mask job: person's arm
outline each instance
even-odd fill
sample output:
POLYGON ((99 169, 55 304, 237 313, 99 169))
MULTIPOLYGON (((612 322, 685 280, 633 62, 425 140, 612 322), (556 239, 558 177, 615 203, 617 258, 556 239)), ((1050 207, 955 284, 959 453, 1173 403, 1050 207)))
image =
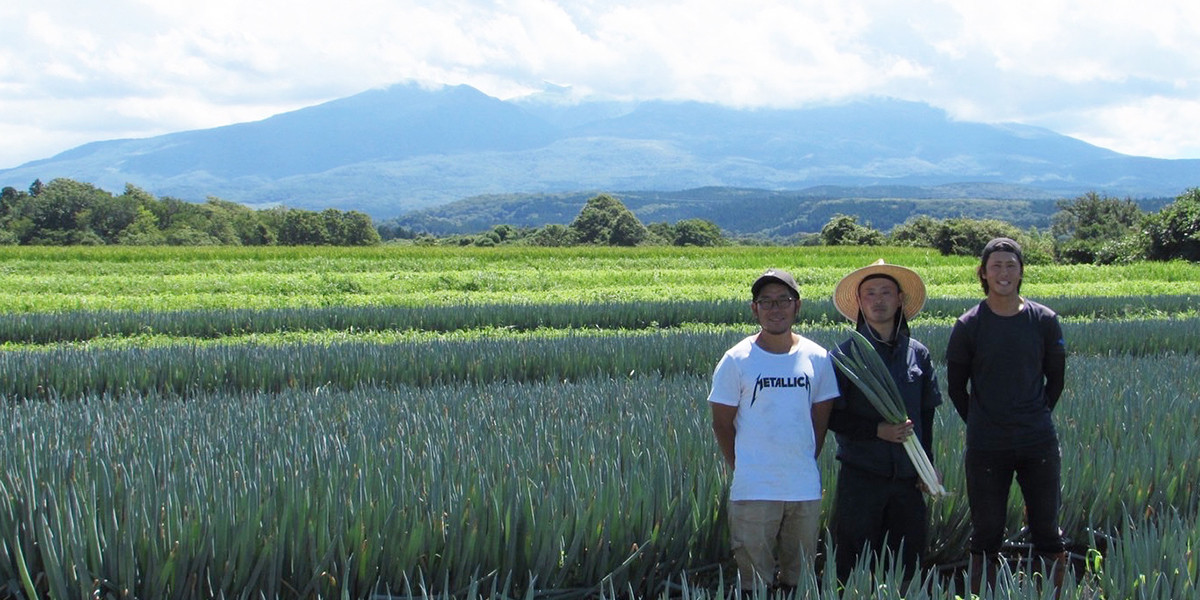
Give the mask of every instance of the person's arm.
POLYGON ((860 441, 870 440, 876 438, 878 434, 878 425, 883 421, 881 417, 876 419, 865 417, 849 410, 849 400, 859 392, 841 371, 836 371, 836 377, 841 396, 831 401, 831 409, 828 421, 828 429, 851 440, 860 441))
POLYGON ((825 401, 812 405, 811 410, 811 418, 813 425, 816 445, 814 457, 819 457, 821 453, 828 428, 833 401, 825 401))
POLYGON ((954 324, 947 344, 946 355, 947 367, 947 394, 954 405, 956 410, 965 423, 968 419, 969 399, 968 384, 974 353, 973 349, 974 345, 971 324, 977 323, 972 316, 974 313, 970 310, 954 324))
POLYGON ((1055 354, 1053 355, 1047 355, 1044 361, 1043 369, 1046 379, 1045 390, 1047 405, 1051 411, 1053 411, 1065 387, 1065 367, 1066 359, 1065 354, 1055 354))
POLYGON ((956 362, 947 362, 947 392, 961 418, 966 422, 968 417, 969 398, 968 383, 970 376, 970 365, 956 362))
POLYGON ((828 421, 828 429, 846 437, 847 439, 859 441, 870 440, 879 437, 878 426, 883 423, 882 419, 873 419, 867 418, 840 407, 833 407, 830 413, 828 421))
POLYGON ((934 462, 933 449, 933 430, 935 411, 931 408, 921 411, 921 426, 922 433, 920 443, 932 463, 934 462))
POLYGON ((1046 352, 1044 353, 1043 370, 1046 379, 1045 388, 1046 399, 1048 408, 1053 411, 1060 397, 1065 386, 1065 373, 1066 355, 1065 342, 1063 338, 1061 327, 1056 318, 1050 321, 1046 352))
MULTIPOLYGON (((942 398, 939 388, 937 376, 927 349, 926 349, 919 358, 924 374, 923 379, 922 396, 920 418, 922 435, 919 441, 934 471, 938 484, 943 483, 942 475, 936 466, 937 461, 933 451, 934 433, 934 424, 936 408, 942 404, 942 398)), ((929 492, 923 480, 918 487, 924 491, 929 492)))
POLYGON ((943 403, 937 375, 927 348, 923 348, 918 359, 919 365, 922 370, 922 386, 921 411, 919 419, 921 424, 922 437, 919 441, 933 463, 933 425, 936 408, 943 403))
POLYGON ((734 424, 738 409, 736 406, 732 406, 710 402, 712 413, 712 427, 718 445, 726 462, 730 469, 735 468, 735 446, 736 428, 734 424))

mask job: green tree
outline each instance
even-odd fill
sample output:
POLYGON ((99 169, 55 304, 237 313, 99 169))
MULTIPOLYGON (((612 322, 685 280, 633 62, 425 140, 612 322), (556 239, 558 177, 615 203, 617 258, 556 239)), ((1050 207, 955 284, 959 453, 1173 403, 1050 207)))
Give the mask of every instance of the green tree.
POLYGON ((284 245, 328 245, 325 223, 321 216, 314 212, 297 209, 290 209, 285 214, 279 230, 278 243, 284 245))
POLYGON ((393 218, 379 223, 376 228, 382 240, 387 241, 395 239, 414 239, 418 236, 413 229, 406 227, 400 225, 398 219, 393 218))
POLYGON ((165 245, 167 240, 158 226, 158 217, 144 206, 140 206, 132 223, 119 233, 117 243, 124 245, 165 245))
POLYGON ((495 235, 497 242, 500 243, 511 242, 517 240, 520 236, 520 231, 514 226, 507 224, 500 224, 493 227, 492 231, 495 235))
POLYGON ((325 232, 323 239, 322 244, 333 245, 345 245, 344 241, 346 237, 344 230, 344 219, 341 211, 331 208, 327 208, 319 213, 325 232))
POLYGON ((1105 246, 1117 241, 1134 231, 1144 215, 1133 199, 1119 199, 1100 195, 1094 192, 1088 193, 1069 200, 1059 200, 1056 204, 1058 211, 1053 215, 1051 231, 1056 241, 1056 251, 1060 259, 1070 263, 1096 263, 1105 246))
POLYGON ((625 210, 617 215, 612 227, 608 243, 615 246, 635 246, 643 242, 648 236, 648 231, 631 211, 625 210))
POLYGON ((32 194, 27 216, 30 220, 31 226, 23 243, 58 245, 82 243, 95 244, 99 239, 91 230, 86 218, 94 208, 111 200, 112 195, 91 185, 64 178, 58 178, 43 186, 38 185, 38 194, 32 194))
POLYGON ((926 247, 933 248, 942 222, 941 220, 927 215, 918 215, 908 219, 902 224, 895 227, 890 233, 889 237, 892 244, 899 246, 926 247))
POLYGON ((1007 222, 991 219, 952 218, 941 221, 936 232, 933 246, 945 255, 979 256, 989 240, 999 237, 1005 237, 1013 239, 1021 245, 1026 264, 1044 264, 1053 260, 1053 241, 1052 236, 1040 234, 1035 230, 1026 232, 1007 222))
POLYGON ((280 239, 284 221, 291 209, 283 206, 276 206, 256 211, 256 218, 271 234, 274 243, 285 245, 280 239))
POLYGON ((1154 214, 1147 216, 1142 225, 1142 232, 1146 239, 1146 258, 1153 260, 1163 260, 1182 259, 1190 261, 1200 261, 1200 188, 1191 188, 1182 194, 1173 202, 1154 214))
POLYGON ((983 219, 953 218, 942 220, 934 235, 933 245, 942 255, 978 256, 989 241, 997 237, 1007 237, 1019 241, 1020 234, 1017 228, 1003 221, 983 219))
POLYGON ((220 239, 225 243, 233 245, 268 245, 274 241, 274 232, 268 231, 260 216, 263 211, 255 211, 244 205, 209 196, 203 206, 209 216, 211 223, 206 232, 220 239))
POLYGON ((725 245, 727 243, 718 226, 713 222, 702 219, 685 219, 676 223, 674 227, 674 235, 670 242, 676 246, 696 246, 705 247, 725 245))
POLYGON ((106 242, 110 244, 117 243, 121 232, 131 225, 139 214, 139 210, 144 210, 137 200, 127 195, 98 198, 91 208, 82 211, 79 215, 79 223, 81 227, 87 227, 106 242))
POLYGON ((357 211, 349 211, 343 215, 342 231, 344 238, 338 243, 349 246, 373 246, 381 243, 381 236, 368 215, 357 211))
POLYGON ((998 220, 962 218, 938 219, 926 216, 920 216, 911 218, 893 230, 890 237, 892 243, 898 245, 935 248, 944 255, 978 256, 987 242, 996 237, 1007 237, 1016 240, 1022 247, 1026 263, 1033 264, 1046 263, 1053 260, 1054 245, 1052 236, 1034 230, 1024 231, 1006 222, 998 220))
POLYGON ((561 224, 548 224, 533 232, 528 238, 530 245, 549 247, 560 247, 572 245, 573 241, 572 236, 572 232, 565 226, 561 224))
POLYGON ((176 230, 186 228, 202 232, 208 229, 211 220, 196 204, 172 197, 163 197, 160 202, 160 210, 154 212, 158 213, 160 218, 160 227, 163 231, 176 230))
POLYGON ((174 246, 210 246, 221 245, 221 241, 205 232, 195 229, 187 224, 175 224, 162 232, 167 244, 174 246))
POLYGON ((647 225, 648 236, 646 243, 653 245, 673 245, 676 235, 676 230, 674 226, 666 222, 656 222, 647 225))
POLYGON ((577 242, 586 244, 632 246, 641 243, 648 235, 646 228, 626 206, 615 198, 606 194, 601 194, 587 201, 580 213, 568 227, 577 242))
POLYGON ((851 245, 867 245, 872 246, 883 245, 885 238, 881 232, 870 227, 858 224, 857 217, 837 214, 821 230, 820 237, 823 244, 828 246, 851 245))
POLYGON ((11 209, 29 195, 10 186, 5 186, 0 192, 0 218, 7 217, 11 211, 11 209))
POLYGON ((276 245, 277 241, 276 232, 268 227, 264 222, 256 222, 250 230, 241 236, 244 245, 262 246, 276 245))

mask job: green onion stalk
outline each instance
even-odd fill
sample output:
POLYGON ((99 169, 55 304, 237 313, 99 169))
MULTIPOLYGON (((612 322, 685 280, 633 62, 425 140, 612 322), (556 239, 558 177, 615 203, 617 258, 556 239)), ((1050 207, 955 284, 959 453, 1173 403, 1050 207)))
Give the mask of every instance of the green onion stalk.
MULTIPOLYGON (((901 424, 909 419, 899 390, 872 344, 860 332, 852 331, 849 356, 836 346, 830 354, 835 366, 860 390, 875 409, 888 423, 901 424)), ((915 436, 908 436, 902 445, 930 495, 936 497, 944 496, 948 493, 941 484, 928 456, 915 436)))

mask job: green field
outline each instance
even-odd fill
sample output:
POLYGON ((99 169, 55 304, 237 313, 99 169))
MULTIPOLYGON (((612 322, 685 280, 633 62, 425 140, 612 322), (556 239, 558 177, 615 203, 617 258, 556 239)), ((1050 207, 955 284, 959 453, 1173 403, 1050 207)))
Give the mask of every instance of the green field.
MULTIPOLYGON (((930 298, 976 298, 980 292, 972 273, 974 258, 944 257, 929 249, 849 249, 842 247, 795 247, 706 249, 532 248, 453 249, 401 247, 353 248, 223 248, 219 249, 87 247, 65 248, 0 247, 0 313, 100 310, 262 309, 343 306, 414 306, 509 303, 634 302, 652 300, 720 300, 745 298, 747 282, 770 265, 794 271, 804 299, 827 300, 836 281, 849 270, 881 258, 918 269, 927 282, 930 298)), ((1025 293, 1033 297, 1195 294, 1200 290, 1200 270, 1187 263, 1146 263, 1122 266, 1031 266, 1025 293)))
MULTIPOLYGON (((0 395, 7 399, 0 486, 0 596, 181 598, 236 597, 719 597, 730 573, 722 498, 728 482, 707 422, 707 377, 724 349, 754 330, 746 304, 748 283, 768 265, 790 269, 803 287, 802 332, 828 346, 847 334, 828 298, 839 277, 880 257, 919 270, 931 297, 913 330, 940 358, 954 316, 981 298, 971 260, 912 249, 780 248, 690 249, 441 249, 380 247, 368 249, 316 248, 0 248, 0 395)), ((1157 263, 1106 267, 1030 265, 1022 291, 1061 312, 1071 354, 1067 388, 1056 416, 1064 448, 1063 524, 1080 569, 1065 598, 1185 598, 1198 594, 1200 445, 1195 432, 1200 384, 1200 264, 1157 263)), ((944 597, 970 536, 961 469, 962 424, 947 402, 939 414, 934 459, 954 495, 932 504, 928 577, 904 597, 944 597)), ((900 597, 894 573, 859 573, 848 594, 900 597)), ((1003 597, 1040 598, 1035 581, 1018 573, 1005 579, 1003 597)), ((1021 551, 1019 502, 1009 514, 1014 557, 1021 551)), ((833 581, 815 571, 806 594, 832 593, 833 581)), ((821 458, 825 481, 831 484, 837 467, 830 451, 821 458)))

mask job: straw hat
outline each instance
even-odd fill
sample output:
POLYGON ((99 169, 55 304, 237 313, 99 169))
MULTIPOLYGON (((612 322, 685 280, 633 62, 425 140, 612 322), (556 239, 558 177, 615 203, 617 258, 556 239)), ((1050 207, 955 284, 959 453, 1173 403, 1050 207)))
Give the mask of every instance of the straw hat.
POLYGON ((910 269, 901 266, 886 264, 882 258, 872 264, 856 270, 843 277, 836 286, 833 295, 833 302, 840 313, 852 322, 857 322, 859 311, 858 290, 862 282, 869 277, 881 275, 890 277, 897 282, 903 295, 903 314, 910 319, 920 311, 926 299, 925 285, 919 275, 910 269))

